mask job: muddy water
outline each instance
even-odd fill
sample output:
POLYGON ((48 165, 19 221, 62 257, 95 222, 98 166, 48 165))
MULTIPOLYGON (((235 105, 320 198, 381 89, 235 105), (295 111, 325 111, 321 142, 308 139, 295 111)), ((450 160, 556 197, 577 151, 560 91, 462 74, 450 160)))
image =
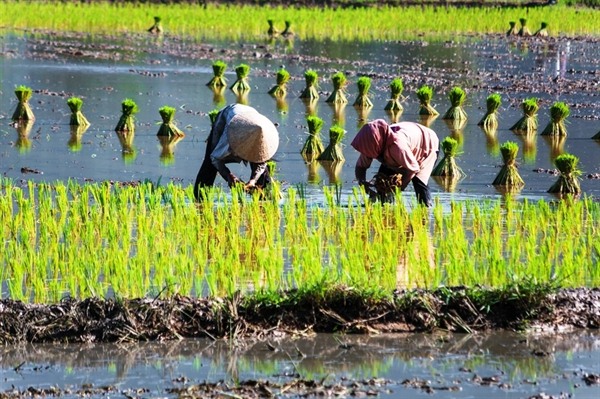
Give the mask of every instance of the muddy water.
POLYGON ((600 336, 593 332, 531 334, 527 335, 505 332, 496 332, 491 334, 464 335, 454 334, 419 334, 372 336, 349 336, 320 334, 312 337, 258 343, 240 347, 232 347, 228 343, 203 340, 185 340, 177 342, 111 345, 34 345, 0 348, 1 390, 53 387, 75 391, 82 387, 99 389, 106 387, 131 396, 158 397, 173 397, 169 389, 223 380, 233 385, 238 381, 267 379, 280 382, 301 378, 332 384, 339 381, 381 378, 387 380, 378 397, 386 398, 427 396, 432 393, 445 398, 526 398, 542 393, 558 397, 563 394, 578 398, 595 398, 600 392, 599 385, 586 385, 584 378, 587 374, 597 374, 600 369, 600 336))
MULTIPOLYGON (((415 91, 423 82, 433 85, 437 91, 433 103, 441 114, 450 107, 445 95, 454 84, 467 89, 468 97, 465 109, 470 118, 463 127, 451 126, 438 117, 430 125, 442 139, 450 134, 461 142, 461 154, 457 161, 468 176, 452 187, 432 181, 432 189, 440 199, 501 196, 491 184, 502 163, 498 145, 508 140, 516 141, 521 146, 518 159, 521 174, 526 184, 520 196, 535 198, 551 198, 546 192, 557 177, 539 170, 554 169, 553 159, 563 151, 580 156, 583 173, 582 188, 585 194, 600 195, 600 180, 586 177, 600 172, 600 142, 589 139, 600 130, 600 104, 599 100, 600 51, 596 42, 583 40, 513 41, 503 37, 388 43, 277 42, 268 46, 263 43, 211 44, 184 43, 167 38, 159 42, 143 37, 128 46, 118 41, 76 40, 54 36, 52 40, 10 35, 2 37, 2 98, 0 104, 0 173, 8 178, 42 181, 65 180, 132 180, 173 181, 185 185, 193 183, 202 158, 209 127, 208 112, 229 103, 245 101, 278 123, 282 143, 277 154, 279 180, 286 186, 307 185, 308 194, 319 193, 322 184, 341 183, 343 192, 348 194, 354 185, 353 167, 358 155, 348 144, 364 121, 377 118, 420 121, 415 91), (343 144, 346 162, 333 168, 317 163, 306 164, 299 153, 307 134, 305 118, 310 111, 324 119, 323 137, 326 144, 328 128, 335 122, 342 123, 347 131, 343 144), (566 140, 552 140, 536 135, 530 141, 508 130, 521 116, 520 102, 531 95, 540 98, 539 131, 549 122, 549 106, 556 100, 566 101, 572 108, 566 140), (223 58, 229 65, 227 75, 230 85, 235 80, 234 67, 243 61, 251 66, 250 79, 252 89, 244 101, 227 89, 217 96, 205 85, 212 76, 211 62, 223 58), (9 123, 17 102, 12 90, 22 83, 38 91, 30 101, 37 119, 32 126, 16 128, 9 123), (120 103, 125 98, 133 98, 140 108, 135 135, 130 142, 122 141, 113 130, 120 116, 120 103), (179 142, 160 142, 156 136, 160 119, 158 109, 164 105, 177 107, 176 120, 187 136, 179 142), (486 135, 477 124, 485 112, 485 97, 496 90, 503 95, 499 130, 493 135, 486 135), (329 78, 335 70, 346 71, 350 83, 347 88, 349 105, 337 109, 324 102, 332 87, 329 78), (304 87, 303 71, 313 67, 320 75, 321 97, 312 110, 297 97, 304 87), (84 98, 83 111, 92 124, 85 132, 70 131, 66 100, 71 94, 84 98), (405 85, 404 112, 397 117, 385 112, 391 78, 401 76, 405 85), (374 77, 370 95, 375 106, 365 114, 352 106, 357 95, 356 80, 361 73, 374 77), (275 72, 284 65, 293 77, 286 100, 279 102, 266 92, 275 85, 275 72)), ((233 167, 234 171, 247 179, 248 169, 233 167)))

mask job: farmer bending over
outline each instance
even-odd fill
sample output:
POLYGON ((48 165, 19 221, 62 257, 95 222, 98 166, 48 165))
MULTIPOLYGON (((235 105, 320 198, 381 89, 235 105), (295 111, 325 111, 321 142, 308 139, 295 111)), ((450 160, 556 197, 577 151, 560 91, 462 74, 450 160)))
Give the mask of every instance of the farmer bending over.
POLYGON ((218 172, 227 182, 230 187, 238 183, 244 183, 226 167, 226 163, 239 163, 250 164, 251 170, 250 180, 244 185, 247 190, 257 187, 264 187, 270 183, 271 179, 266 163, 277 151, 279 143, 279 135, 276 128, 272 122, 253 108, 242 104, 233 104, 225 107, 217 115, 213 124, 208 138, 204 160, 197 175, 194 190, 194 194, 197 200, 201 200, 199 188, 213 185, 218 172))
POLYGON ((439 150, 439 139, 434 131, 422 125, 412 122, 402 122, 389 125, 381 118, 365 124, 359 131, 351 144, 360 154, 355 167, 355 176, 359 183, 370 195, 375 194, 366 179, 366 171, 371 165, 373 159, 377 159, 381 164, 378 173, 387 176, 398 174, 402 175, 401 190, 405 189, 410 181, 412 181, 418 202, 426 206, 432 206, 432 199, 428 184, 439 150))

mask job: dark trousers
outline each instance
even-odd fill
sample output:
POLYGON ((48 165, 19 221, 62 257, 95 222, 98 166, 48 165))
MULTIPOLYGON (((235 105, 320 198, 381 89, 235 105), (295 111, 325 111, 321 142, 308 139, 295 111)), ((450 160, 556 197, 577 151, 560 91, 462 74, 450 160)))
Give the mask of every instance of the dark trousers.
MULTIPOLYGON (((428 207, 432 206, 433 202, 430 190, 428 185, 424 183, 416 176, 411 179, 418 203, 424 205, 428 207)), ((403 174, 400 170, 381 164, 378 172, 384 174, 388 176, 399 173, 403 174)))

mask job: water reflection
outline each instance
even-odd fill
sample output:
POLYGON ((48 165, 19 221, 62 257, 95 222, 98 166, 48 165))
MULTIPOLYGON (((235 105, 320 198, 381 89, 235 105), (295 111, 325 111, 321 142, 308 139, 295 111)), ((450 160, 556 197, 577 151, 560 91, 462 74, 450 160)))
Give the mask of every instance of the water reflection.
POLYGON ((403 111, 404 110, 395 110, 389 109, 391 110, 386 110, 389 120, 390 123, 396 123, 400 121, 403 111))
POLYGON ((73 152, 78 152, 82 149, 82 145, 81 140, 84 134, 89 127, 89 125, 70 125, 70 137, 67 144, 69 148, 73 152))
POLYGON ((484 126, 479 126, 484 133, 486 138, 486 148, 489 154, 497 157, 500 153, 500 146, 498 141, 497 128, 487 128, 484 126))
MULTIPOLYGON (((328 103, 331 108, 333 111, 332 124, 337 124, 343 127, 345 126, 346 120, 346 115, 345 111, 347 103, 328 103)), ((357 122, 358 126, 359 122, 357 122)))
POLYGON ((530 131, 523 134, 519 135, 522 141, 523 145, 522 144, 523 150, 523 157, 526 163, 530 164, 534 164, 536 162, 537 152, 537 135, 535 131, 530 131))
POLYGON ((320 160, 318 162, 326 173, 328 178, 329 185, 339 185, 342 181, 341 176, 341 172, 345 161, 330 161, 320 160))
POLYGON ((29 137, 35 121, 29 120, 22 120, 14 123, 13 125, 17 133, 17 138, 15 142, 15 146, 20 153, 26 153, 31 151, 32 143, 30 137, 29 137))
POLYGON ((132 163, 137 157, 137 151, 134 145, 135 132, 118 132, 116 133, 122 148, 122 158, 125 163, 128 164, 132 163))
POLYGON ((557 157, 565 152, 564 147, 566 140, 566 136, 541 136, 546 142, 550 148, 550 160, 554 165, 554 162, 557 157))
POLYGON ((183 136, 172 135, 170 136, 157 136, 159 142, 161 146, 160 160, 163 165, 169 165, 173 164, 175 160, 174 155, 175 148, 177 144, 183 139, 183 136))
POLYGON ((213 93, 213 97, 212 101, 214 106, 218 108, 223 108, 226 104, 226 100, 225 95, 226 87, 224 86, 212 86, 211 89, 213 93))
POLYGON ((467 119, 457 120, 450 120, 444 119, 444 122, 447 126, 450 131, 450 136, 458 142, 460 149, 463 145, 464 137, 463 132, 467 123, 467 119))

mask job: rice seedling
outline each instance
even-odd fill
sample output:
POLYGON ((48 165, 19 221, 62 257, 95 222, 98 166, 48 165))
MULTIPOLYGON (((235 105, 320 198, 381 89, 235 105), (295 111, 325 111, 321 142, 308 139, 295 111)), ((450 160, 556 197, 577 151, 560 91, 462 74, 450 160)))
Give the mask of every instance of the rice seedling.
POLYGON ((345 87, 347 83, 346 75, 340 71, 335 73, 331 77, 332 84, 333 86, 333 90, 329 97, 326 100, 327 103, 338 104, 344 104, 348 103, 345 91, 345 87))
POLYGON ((308 136, 301 150, 301 154, 305 160, 307 160, 311 162, 319 157, 324 150, 323 145, 321 138, 321 131, 324 121, 320 118, 316 116, 310 116, 306 118, 309 132, 308 131, 308 136))
POLYGON ((519 30, 516 25, 516 22, 514 21, 510 21, 509 24, 510 28, 509 29, 506 33, 507 36, 514 36, 518 35, 519 31, 519 30))
POLYGON ((353 104, 354 107, 363 108, 372 108, 373 104, 369 97, 369 92, 371 85, 371 79, 367 76, 360 76, 357 81, 358 94, 353 104))
POLYGON ((519 21, 521 26, 518 33, 519 36, 531 36, 531 33, 529 29, 526 25, 527 23, 527 19, 525 18, 520 18, 519 21))
POLYGON ((18 100, 17 106, 12 116, 12 121, 32 121, 36 119, 30 105, 29 102, 32 96, 32 89, 24 85, 20 85, 15 88, 15 94, 18 100))
POLYGON ((291 77, 288 71, 284 68, 280 68, 276 75, 276 85, 271 88, 268 93, 273 96, 277 98, 284 98, 287 94, 287 84, 291 77))
POLYGON ((70 125, 75 126, 89 126, 90 124, 89 122, 83 114, 81 110, 83 103, 80 97, 72 97, 67 100, 67 104, 71 112, 70 121, 70 125))
POLYGON ((525 184, 518 171, 516 164, 516 159, 519 148, 517 143, 511 141, 507 141, 500 146, 500 152, 501 152, 504 164, 494 180, 492 184, 495 186, 501 186, 513 188, 521 188, 525 184))
POLYGON ((467 119, 467 115, 463 108, 464 101, 466 100, 466 94, 464 90, 459 87, 453 87, 450 92, 448 96, 451 106, 445 114, 444 113, 443 119, 450 120, 462 121, 467 119))
POLYGON ((485 129, 489 129, 493 130, 497 129, 498 125, 498 121, 497 114, 498 110, 501 105, 501 98, 500 94, 495 93, 488 96, 486 100, 486 113, 483 117, 478 123, 479 126, 483 126, 485 129))
POLYGON ((509 129, 520 133, 533 134, 537 131, 538 125, 537 113, 539 109, 538 99, 534 97, 525 99, 521 104, 521 108, 524 115, 509 129))
POLYGON ((548 37, 549 35, 548 31, 547 30, 548 24, 545 22, 541 22, 541 26, 539 30, 537 30, 534 34, 534 36, 539 37, 548 37))
POLYGON ((123 132, 133 134, 135 130, 135 119, 134 115, 139 111, 137 104, 131 99, 124 99, 121 105, 122 114, 115 128, 115 132, 123 132))
POLYGON ((291 28, 291 21, 287 20, 285 20, 285 26, 284 30, 281 33, 282 36, 286 37, 290 37, 295 35, 291 28))
POLYGON ((444 155, 441 161, 433 169, 431 176, 449 177, 457 179, 461 178, 464 175, 462 169, 457 165, 455 157, 458 155, 458 149, 459 143, 451 137, 446 137, 441 143, 442 150, 444 155))
POLYGON ((415 92, 418 98, 420 103, 419 115, 439 115, 439 112, 431 105, 431 101, 433 96, 433 89, 427 85, 423 85, 415 92))
POLYGON ((554 163, 560 173, 557 181, 552 185, 548 191, 549 193, 564 194, 570 194, 579 195, 581 191, 579 180, 581 172, 578 168, 579 158, 569 153, 565 153, 556 157, 554 163))
POLYGON ((251 87, 248 82, 248 77, 250 69, 250 66, 242 63, 238 65, 235 69, 236 75, 236 80, 230 88, 233 92, 239 95, 241 93, 246 93, 250 91, 251 87))
POLYGON ((163 33, 162 20, 160 16, 155 16, 153 25, 148 29, 148 32, 158 34, 163 33))
POLYGON ((390 111, 398 111, 403 112, 403 107, 400 101, 400 96, 401 98, 404 89, 403 82, 401 78, 394 78, 391 82, 389 86, 391 94, 390 98, 383 110, 390 111))
POLYGON ((159 109, 159 113, 161 117, 162 121, 158 131, 157 136, 165 137, 169 137, 173 136, 182 137, 186 135, 175 125, 174 118, 176 110, 175 108, 168 106, 164 106, 159 109))
POLYGON ((557 101, 551 106, 550 111, 550 116, 551 120, 545 128, 541 133, 541 135, 546 136, 567 136, 567 131, 565 123, 566 118, 569 116, 570 112, 569 106, 566 103, 557 101))
POLYGON ((279 30, 276 29, 274 25, 274 20, 272 19, 268 19, 267 22, 269 26, 267 33, 271 37, 276 35, 279 34, 279 30))
POLYGON ((316 100, 319 98, 318 87, 318 73, 311 69, 304 72, 305 84, 305 88, 300 95, 299 98, 306 99, 310 101, 316 100))
POLYGON ((221 60, 216 60, 212 65, 213 72, 213 76, 210 81, 206 84, 208 87, 215 88, 222 88, 227 86, 227 80, 224 75, 227 68, 227 64, 221 60))
POLYGON ((330 126, 329 135, 329 141, 328 145, 323 152, 319 155, 317 159, 321 161, 344 161, 345 159, 341 146, 341 142, 345 135, 345 130, 341 126, 337 125, 330 126))

